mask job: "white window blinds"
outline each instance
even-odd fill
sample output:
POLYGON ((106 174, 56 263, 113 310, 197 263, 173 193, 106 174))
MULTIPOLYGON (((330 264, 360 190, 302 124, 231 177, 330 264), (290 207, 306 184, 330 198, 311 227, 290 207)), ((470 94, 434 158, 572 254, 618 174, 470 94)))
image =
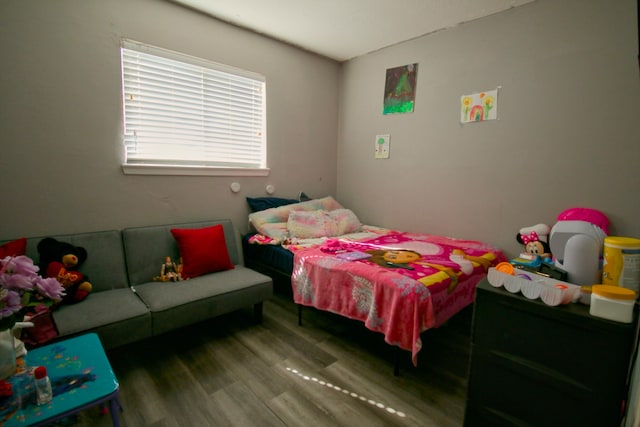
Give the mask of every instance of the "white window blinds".
POLYGON ((126 165, 187 166, 234 168, 266 168, 265 79, 260 75, 131 41, 123 41, 121 52, 122 65, 124 119, 124 137, 126 149, 126 165))

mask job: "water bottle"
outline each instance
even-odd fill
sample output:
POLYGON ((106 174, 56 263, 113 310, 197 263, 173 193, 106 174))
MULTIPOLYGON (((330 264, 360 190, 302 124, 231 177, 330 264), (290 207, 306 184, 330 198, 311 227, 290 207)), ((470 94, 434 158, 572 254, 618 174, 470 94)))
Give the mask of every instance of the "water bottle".
POLYGON ((34 374, 35 384, 37 400, 37 405, 44 405, 50 403, 53 397, 52 389, 49 377, 48 378, 46 367, 40 366, 34 369, 34 374))

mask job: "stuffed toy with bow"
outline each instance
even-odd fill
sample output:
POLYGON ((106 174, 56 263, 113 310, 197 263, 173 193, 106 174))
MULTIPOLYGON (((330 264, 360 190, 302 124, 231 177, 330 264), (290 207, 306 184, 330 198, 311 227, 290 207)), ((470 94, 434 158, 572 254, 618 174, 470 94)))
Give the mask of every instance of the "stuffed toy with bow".
POLYGON ((531 257, 539 257, 543 261, 551 261, 551 255, 549 243, 549 235, 551 228, 545 224, 537 224, 535 225, 521 228, 516 236, 516 240, 520 243, 524 245, 524 254, 525 254, 531 257))

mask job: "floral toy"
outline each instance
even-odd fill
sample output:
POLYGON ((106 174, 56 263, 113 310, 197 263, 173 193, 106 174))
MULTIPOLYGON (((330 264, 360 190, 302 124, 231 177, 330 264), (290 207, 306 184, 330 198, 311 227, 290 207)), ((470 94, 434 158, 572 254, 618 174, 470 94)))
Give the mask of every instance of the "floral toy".
POLYGON ((66 242, 62 242, 48 236, 40 241, 37 248, 40 256, 40 268, 41 274, 45 277, 56 278, 61 285, 65 288, 66 294, 61 303, 66 304, 76 303, 82 301, 88 296, 92 289, 92 284, 88 281, 88 277, 78 270, 87 258, 87 251, 83 248, 66 242))
POLYGON ((65 291, 61 284, 54 278, 43 278, 37 274, 39 269, 28 256, 22 255, 18 256, 8 256, 0 260, 0 330, 12 329, 16 322, 21 322, 28 311, 34 310, 36 306, 43 305, 49 306, 63 298, 65 291))
POLYGON ((19 353, 19 348, 24 353, 24 348, 18 339, 14 337, 14 329, 32 325, 23 322, 27 315, 41 308, 52 305, 63 297, 65 290, 55 278, 43 278, 37 274, 39 269, 28 256, 20 255, 6 256, 0 260, 0 396, 12 393, 11 389, 6 388, 7 382, 1 382, 16 372, 16 357, 19 353))

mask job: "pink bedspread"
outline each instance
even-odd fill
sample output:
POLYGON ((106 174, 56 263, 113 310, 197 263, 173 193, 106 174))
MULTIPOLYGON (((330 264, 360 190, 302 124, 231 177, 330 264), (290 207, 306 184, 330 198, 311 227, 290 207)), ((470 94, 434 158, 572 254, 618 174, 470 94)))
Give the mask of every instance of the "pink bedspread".
POLYGON ((439 236, 394 232, 361 241, 334 240, 317 247, 299 250, 294 253, 294 268, 292 276, 292 285, 295 302, 363 321, 367 329, 383 333, 386 342, 412 352, 412 362, 417 366, 417 356, 422 346, 420 334, 427 329, 439 326, 473 301, 476 285, 486 274, 488 268, 506 259, 500 251, 481 242, 460 240, 439 236), (354 261, 342 259, 344 253, 363 252, 372 256, 367 259, 354 261))

